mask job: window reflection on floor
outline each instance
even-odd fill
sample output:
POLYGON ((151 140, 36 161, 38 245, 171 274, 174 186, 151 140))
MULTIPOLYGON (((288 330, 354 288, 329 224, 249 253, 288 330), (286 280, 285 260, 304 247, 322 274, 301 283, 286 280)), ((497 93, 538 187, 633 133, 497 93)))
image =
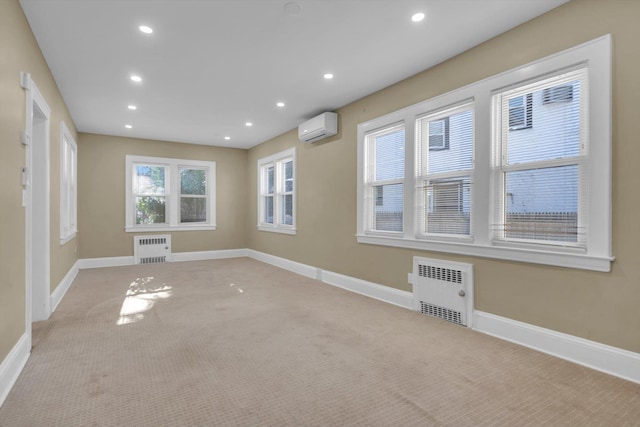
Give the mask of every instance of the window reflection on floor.
POLYGON ((119 318, 116 324, 123 325, 137 322, 143 319, 146 312, 150 310, 155 305, 156 301, 170 298, 172 295, 172 287, 163 283, 158 285, 153 285, 154 277, 145 277, 143 278, 138 278, 130 284, 121 308, 119 318))

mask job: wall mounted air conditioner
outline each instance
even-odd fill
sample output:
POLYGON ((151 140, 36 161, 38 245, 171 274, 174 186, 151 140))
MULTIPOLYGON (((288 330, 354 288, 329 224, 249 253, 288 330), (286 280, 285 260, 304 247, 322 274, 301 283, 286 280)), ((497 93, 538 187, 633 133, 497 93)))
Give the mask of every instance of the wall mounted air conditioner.
POLYGON ((312 143, 337 134, 337 113, 329 112, 325 112, 299 125, 298 130, 298 134, 300 141, 305 142, 312 143))

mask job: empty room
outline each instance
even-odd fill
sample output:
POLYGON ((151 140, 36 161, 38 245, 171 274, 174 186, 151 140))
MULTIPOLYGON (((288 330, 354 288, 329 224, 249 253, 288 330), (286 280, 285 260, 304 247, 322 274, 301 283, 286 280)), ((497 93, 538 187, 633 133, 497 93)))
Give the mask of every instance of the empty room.
POLYGON ((640 225, 640 180, 633 172, 640 157, 639 0, 0 0, 0 283, 0 426, 640 426, 640 225))

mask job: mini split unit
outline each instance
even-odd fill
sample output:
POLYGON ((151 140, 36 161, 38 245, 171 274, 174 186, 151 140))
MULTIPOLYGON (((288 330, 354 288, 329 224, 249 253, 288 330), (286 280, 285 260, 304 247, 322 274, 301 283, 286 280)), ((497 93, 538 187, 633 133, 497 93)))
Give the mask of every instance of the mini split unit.
POLYGON ((298 130, 298 134, 300 141, 310 143, 318 141, 327 137, 332 136, 337 134, 337 114, 332 112, 325 112, 299 125, 298 130))

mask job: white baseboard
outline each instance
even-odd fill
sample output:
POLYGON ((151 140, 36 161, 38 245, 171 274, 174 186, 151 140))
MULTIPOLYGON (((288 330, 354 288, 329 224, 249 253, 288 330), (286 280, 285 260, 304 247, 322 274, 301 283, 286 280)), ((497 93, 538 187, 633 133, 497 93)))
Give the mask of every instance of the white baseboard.
POLYGON ((19 375, 22 371, 30 355, 31 340, 27 334, 23 334, 15 345, 5 358, 0 365, 0 407, 2 406, 19 375))
POLYGON ((315 267, 293 261, 283 258, 257 251, 248 248, 248 256, 252 258, 280 268, 294 272, 306 277, 319 280, 321 275, 321 270, 315 267))
MULTIPOLYGON (((603 372, 640 384, 640 354, 631 352, 592 341, 483 312, 475 311, 473 317, 473 329, 509 341, 603 372)), ((332 272, 251 249, 234 249, 230 250, 179 253, 173 254, 172 261, 185 261, 242 257, 249 257, 331 285, 412 310, 412 293, 332 272)), ((78 259, 78 269, 127 265, 133 265, 133 257, 78 259)))
POLYGON ((483 312, 477 310, 474 314, 474 329, 487 334, 512 342, 606 373, 640 384, 640 354, 540 327, 483 312))
POLYGON ((227 250, 217 250, 193 252, 172 253, 171 258, 171 262, 194 261, 205 260, 222 259, 244 257, 248 257, 248 249, 231 249, 227 250))
POLYGON ((413 293, 401 290, 355 278, 328 271, 321 270, 321 281, 328 284, 335 286, 360 294, 385 302, 409 309, 412 309, 413 293))
POLYGON ((123 256, 121 257, 115 257, 93 258, 87 258, 78 260, 79 269, 99 268, 106 267, 111 267, 133 265, 134 263, 134 256, 123 256))
POLYGON ((73 281, 77 275, 79 270, 79 265, 80 263, 78 259, 60 282, 51 295, 51 309, 52 313, 54 312, 66 293, 70 287, 73 281))

